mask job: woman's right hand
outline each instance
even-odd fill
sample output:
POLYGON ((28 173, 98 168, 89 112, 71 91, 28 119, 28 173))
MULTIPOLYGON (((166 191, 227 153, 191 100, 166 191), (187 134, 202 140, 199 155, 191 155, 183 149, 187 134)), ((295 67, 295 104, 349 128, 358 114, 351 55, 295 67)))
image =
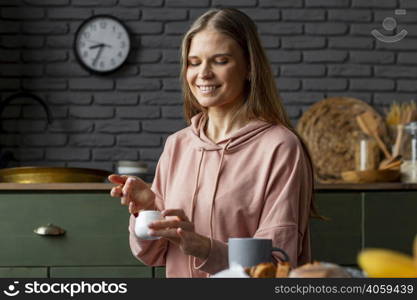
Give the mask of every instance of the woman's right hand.
POLYGON ((110 194, 112 197, 116 197, 121 198, 121 204, 128 206, 130 214, 135 214, 144 209, 154 206, 155 195, 149 187, 143 180, 139 178, 134 176, 120 175, 113 174, 108 177, 108 180, 112 183, 116 184, 118 185, 112 188, 110 194))

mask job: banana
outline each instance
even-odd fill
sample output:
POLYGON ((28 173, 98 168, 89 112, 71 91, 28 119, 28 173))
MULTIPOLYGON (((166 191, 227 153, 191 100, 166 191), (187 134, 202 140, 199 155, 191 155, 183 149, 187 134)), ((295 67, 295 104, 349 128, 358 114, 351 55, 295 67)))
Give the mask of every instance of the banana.
MULTIPOLYGON (((360 267, 366 272, 369 277, 391 277, 389 278, 399 277, 403 278, 408 277, 417 277, 417 267, 412 257, 402 253, 385 249, 369 248, 361 251, 358 256, 358 262, 360 267)), ((414 251, 416 251, 416 244, 414 244, 414 251)))

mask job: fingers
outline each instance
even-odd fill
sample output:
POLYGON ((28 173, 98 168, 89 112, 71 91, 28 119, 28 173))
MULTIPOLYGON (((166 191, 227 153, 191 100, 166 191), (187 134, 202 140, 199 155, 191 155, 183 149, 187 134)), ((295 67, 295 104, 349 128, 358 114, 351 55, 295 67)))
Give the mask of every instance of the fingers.
POLYGON ((162 212, 162 216, 166 217, 167 216, 176 216, 180 218, 183 221, 189 222, 189 220, 185 213, 183 209, 167 209, 163 211, 162 212))
POLYGON ((108 180, 112 183, 117 184, 124 184, 126 181, 128 177, 129 176, 123 175, 111 174, 113 175, 108 176, 108 180))
POLYGON ((148 227, 151 229, 157 230, 166 229, 172 229, 181 228, 185 230, 193 230, 193 224, 189 222, 185 221, 182 221, 178 219, 171 219, 169 220, 165 220, 155 221, 151 223, 148 227))
POLYGON ((168 219, 155 221, 149 224, 148 226, 150 230, 149 234, 153 236, 158 236, 169 239, 175 243, 179 243, 181 239, 185 242, 184 238, 190 233, 194 233, 194 225, 190 222, 182 209, 168 209, 161 212, 164 217, 169 217, 168 219), (182 232, 182 236, 178 235, 182 232))
POLYGON ((113 187, 111 190, 110 194, 112 197, 116 197, 118 198, 122 197, 123 193, 122 192, 122 188, 119 184, 119 186, 113 187))
POLYGON ((173 240, 177 240, 178 242, 178 235, 177 230, 176 228, 173 228, 169 229, 159 229, 161 230, 150 229, 148 233, 149 233, 150 236, 157 236, 173 240))
POLYGON ((139 212, 139 209, 135 203, 131 201, 130 203, 129 201, 128 208, 130 214, 135 214, 139 212))
POLYGON ((153 200, 153 193, 148 186, 144 181, 134 176, 118 175, 113 174, 108 178, 114 183, 120 183, 111 189, 110 194, 113 197, 119 197, 122 205, 128 206, 131 213, 136 213, 142 208, 149 207, 153 200))
POLYGON ((184 230, 181 228, 177 228, 177 232, 176 232, 177 234, 184 243, 186 239, 187 238, 188 232, 184 230))
POLYGON ((128 207, 130 214, 135 214, 139 212, 140 208, 143 206, 143 202, 147 199, 146 189, 150 191, 149 187, 147 185, 144 181, 139 178, 133 176, 121 175, 112 174, 108 177, 109 181, 118 185, 113 187, 110 192, 110 196, 120 198, 121 205, 129 206, 128 207))
POLYGON ((124 196, 127 197, 131 196, 130 193, 130 191, 132 191, 134 187, 134 183, 137 179, 133 177, 128 177, 123 186, 123 187, 122 191, 124 196))
POLYGON ((132 200, 130 199, 131 193, 129 190, 132 188, 132 179, 127 176, 123 175, 119 176, 120 175, 109 175, 109 180, 111 179, 113 183, 123 181, 123 184, 120 184, 112 188, 110 194, 112 197, 121 198, 121 204, 124 205, 129 205, 129 204, 132 200))
POLYGON ((120 198, 121 202, 121 205, 128 205, 130 201, 129 200, 123 192, 123 188, 122 185, 118 185, 118 186, 112 188, 110 194, 111 196, 116 198, 120 198))
POLYGON ((133 194, 134 188, 134 183, 136 179, 132 177, 128 177, 126 181, 121 190, 123 196, 121 200, 122 205, 127 205, 128 203, 133 201, 134 203, 133 194))

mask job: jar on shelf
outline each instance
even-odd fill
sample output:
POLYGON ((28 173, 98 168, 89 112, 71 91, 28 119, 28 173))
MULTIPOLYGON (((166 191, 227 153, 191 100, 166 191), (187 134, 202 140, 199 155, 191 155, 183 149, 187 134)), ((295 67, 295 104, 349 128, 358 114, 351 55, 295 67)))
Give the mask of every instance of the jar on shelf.
POLYGON ((412 122, 404 126, 403 138, 403 142, 401 146, 401 154, 403 159, 403 163, 401 165, 401 181, 408 183, 417 183, 417 122, 412 122))
POLYGON ((358 132, 356 140, 355 149, 355 170, 360 171, 369 170, 373 170, 378 168, 380 157, 380 153, 376 140, 361 132, 358 132))
POLYGON ((143 179, 145 179, 145 177, 148 172, 148 167, 146 163, 145 162, 137 161, 118 161, 117 164, 116 168, 116 172, 121 175, 130 175, 139 177, 143 179))

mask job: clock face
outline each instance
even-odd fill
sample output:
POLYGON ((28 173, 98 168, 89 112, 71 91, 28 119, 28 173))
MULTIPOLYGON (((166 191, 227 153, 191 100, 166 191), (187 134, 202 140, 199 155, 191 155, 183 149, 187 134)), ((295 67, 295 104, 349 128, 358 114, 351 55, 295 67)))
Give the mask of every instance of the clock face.
POLYGON ((75 53, 77 58, 84 67, 93 72, 100 73, 107 73, 117 70, 126 60, 130 50, 130 38, 127 29, 120 21, 113 17, 109 16, 95 16, 82 23, 77 32, 75 38, 75 53))

